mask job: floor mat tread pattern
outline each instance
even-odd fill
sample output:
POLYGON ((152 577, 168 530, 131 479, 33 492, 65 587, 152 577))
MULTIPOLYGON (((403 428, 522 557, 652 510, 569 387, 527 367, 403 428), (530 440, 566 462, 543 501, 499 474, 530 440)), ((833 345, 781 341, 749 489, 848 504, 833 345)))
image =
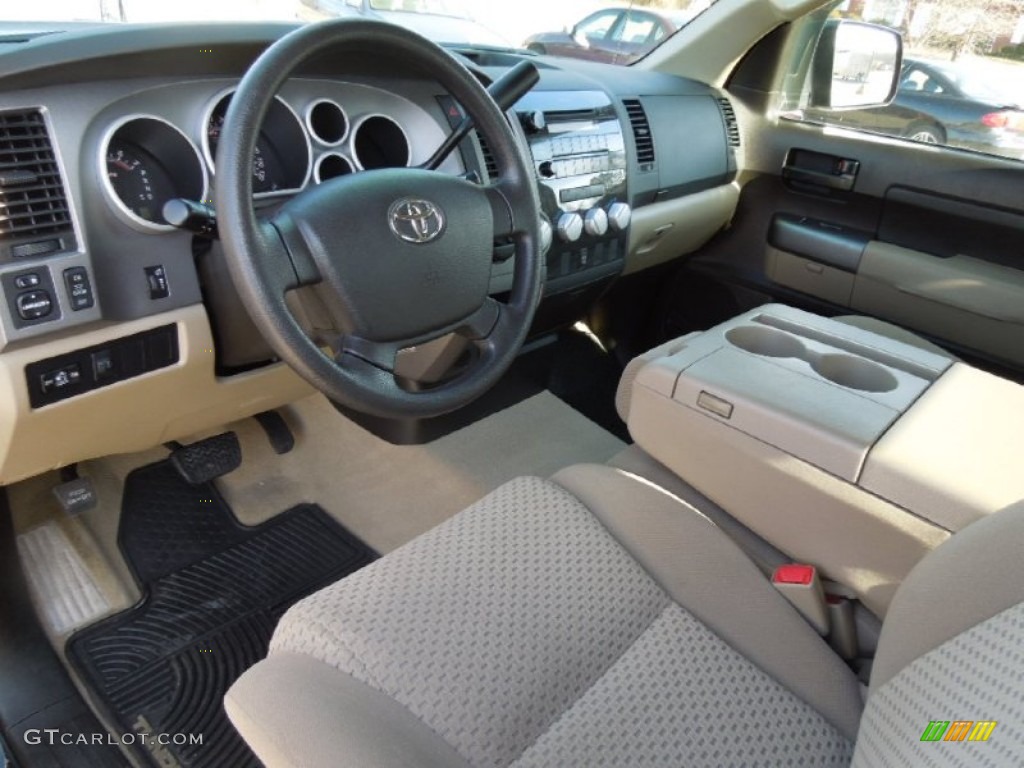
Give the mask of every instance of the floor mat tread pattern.
MULTIPOLYGON (((119 541, 127 561, 139 581, 143 597, 137 605, 74 634, 66 646, 68 658, 104 708, 109 719, 124 733, 203 734, 203 745, 168 745, 164 748, 180 766, 255 766, 259 764, 227 720, 222 704, 224 692, 244 670, 266 655, 274 625, 293 602, 371 562, 378 555, 314 504, 301 504, 254 528, 241 525, 211 483, 189 486, 166 460, 135 470, 126 481, 119 541)), ((155 754, 135 744, 136 756, 155 765, 169 763, 167 753, 155 754)))

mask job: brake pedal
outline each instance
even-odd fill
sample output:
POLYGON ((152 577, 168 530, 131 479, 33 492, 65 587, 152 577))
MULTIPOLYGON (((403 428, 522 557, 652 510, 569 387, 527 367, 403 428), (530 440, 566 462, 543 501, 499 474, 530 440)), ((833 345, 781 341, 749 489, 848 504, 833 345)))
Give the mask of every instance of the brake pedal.
POLYGON ((199 485, 229 473, 240 466, 242 457, 240 444, 235 432, 226 432, 188 445, 176 448, 171 454, 169 459, 172 465, 185 481, 192 485, 199 485))

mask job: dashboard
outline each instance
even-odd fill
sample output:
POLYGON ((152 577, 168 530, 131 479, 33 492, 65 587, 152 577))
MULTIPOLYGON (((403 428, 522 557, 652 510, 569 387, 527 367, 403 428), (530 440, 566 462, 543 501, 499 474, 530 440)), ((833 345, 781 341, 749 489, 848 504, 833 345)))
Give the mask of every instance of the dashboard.
MULTIPOLYGON (((262 50, 293 27, 283 24, 225 25, 82 25, 59 29, 23 26, 0 31, 0 300, 0 483, 115 448, 146 447, 209 422, 267 407, 308 391, 275 361, 255 334, 218 258, 220 243, 168 224, 164 204, 178 198, 210 206, 217 185, 217 147, 228 108, 241 75, 262 50), (140 436, 86 444, 89 432, 65 455, 43 459, 41 445, 19 457, 18 440, 31 425, 55 428, 69 417, 116 406, 118 392, 124 418, 176 377, 190 383, 197 403, 179 403, 164 417, 135 418, 140 436)), ((515 131, 532 157, 542 209, 547 268, 544 304, 549 307, 599 293, 621 274, 694 248, 727 223, 735 207, 739 143, 735 117, 723 94, 700 83, 623 67, 532 56, 541 80, 508 114, 515 131)), ((461 108, 436 83, 391 61, 354 50, 313 62, 282 86, 263 123, 252 162, 254 207, 269 211, 303 190, 342 175, 418 164, 428 158, 462 117, 461 108)), ((438 170, 487 182, 498 172, 486 142, 473 132, 438 170)), ((486 84, 528 54, 486 49, 453 50, 486 84)), ((508 243, 495 242, 492 293, 507 291, 513 270, 508 243)))

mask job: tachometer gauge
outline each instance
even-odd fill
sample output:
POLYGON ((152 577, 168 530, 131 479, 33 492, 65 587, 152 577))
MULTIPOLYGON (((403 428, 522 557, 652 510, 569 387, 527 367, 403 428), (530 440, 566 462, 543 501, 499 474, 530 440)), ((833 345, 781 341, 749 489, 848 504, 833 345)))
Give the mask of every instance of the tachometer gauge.
POLYGON ((162 211, 167 201, 177 197, 201 201, 206 195, 206 173, 196 147, 176 128, 162 119, 151 117, 133 117, 119 123, 108 134, 101 159, 104 186, 115 212, 130 225, 144 231, 168 231, 172 229, 163 218, 162 211))
POLYGON ((140 218, 150 222, 165 224, 161 214, 164 203, 177 196, 173 181, 168 173, 151 155, 140 148, 122 140, 115 140, 108 145, 106 158, 107 176, 116 195, 129 210, 140 218))

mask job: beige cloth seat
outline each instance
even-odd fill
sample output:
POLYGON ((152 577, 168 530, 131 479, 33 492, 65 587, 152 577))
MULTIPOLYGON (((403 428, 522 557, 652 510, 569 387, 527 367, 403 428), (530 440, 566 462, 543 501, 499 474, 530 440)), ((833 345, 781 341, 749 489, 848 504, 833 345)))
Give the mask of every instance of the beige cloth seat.
POLYGON ((227 714, 267 766, 704 766, 1020 764, 1024 759, 1024 562, 1018 552, 1024 537, 1024 510, 1008 511, 967 528, 930 556, 910 576, 893 603, 883 633, 866 713, 862 688, 852 673, 726 535, 692 507, 638 477, 610 467, 585 465, 566 469, 550 480, 522 477, 381 560, 298 603, 280 620, 268 657, 245 673, 226 695, 227 714), (989 742, 947 745, 919 742, 929 720, 998 720, 989 742))

